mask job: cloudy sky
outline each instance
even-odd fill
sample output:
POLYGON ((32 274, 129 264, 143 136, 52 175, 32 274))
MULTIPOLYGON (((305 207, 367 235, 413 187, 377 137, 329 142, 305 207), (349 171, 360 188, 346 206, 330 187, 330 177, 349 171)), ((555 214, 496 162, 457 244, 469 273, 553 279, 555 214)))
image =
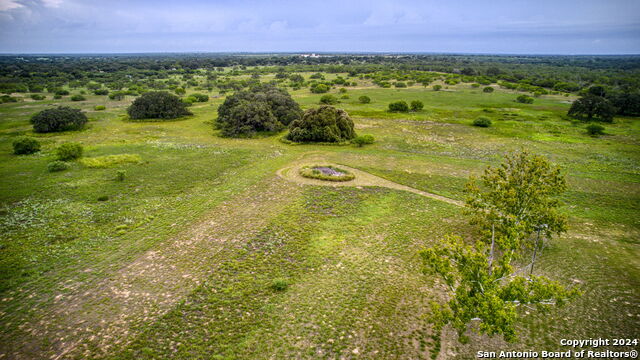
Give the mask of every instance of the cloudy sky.
POLYGON ((360 1, 338 0, 295 1, 279 0, 264 1, 224 0, 0 0, 0 53, 103 53, 126 52, 246 52, 312 51, 513 53, 544 54, 640 54, 640 0, 472 0, 466 1, 444 0, 369 0, 360 1))

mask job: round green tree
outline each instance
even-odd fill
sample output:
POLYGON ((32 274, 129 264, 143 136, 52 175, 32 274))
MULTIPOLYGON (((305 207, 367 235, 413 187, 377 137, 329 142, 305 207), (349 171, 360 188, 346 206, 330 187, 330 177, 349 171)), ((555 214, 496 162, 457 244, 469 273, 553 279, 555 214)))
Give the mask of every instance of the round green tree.
POLYGON ((33 126, 34 132, 41 133, 55 132, 81 129, 86 124, 88 120, 85 114, 78 109, 74 109, 69 107, 61 107, 44 110, 34 115, 30 120, 33 126))
POLYGON ((296 142, 342 142, 352 139, 356 136, 353 122, 345 111, 331 106, 326 105, 307 110, 304 114, 302 118, 291 123, 290 127, 290 131, 286 138, 296 142))
POLYGON ((164 91, 156 91, 152 92, 147 92, 135 99, 127 111, 131 119, 173 119, 192 114, 186 107, 187 105, 181 101, 179 97, 164 91))
POLYGON ((262 131, 278 131, 302 116, 302 111, 298 105, 285 90, 268 84, 262 84, 254 87, 247 91, 239 91, 226 98, 224 102, 218 109, 218 118, 214 126, 222 130, 222 136, 243 137, 250 136, 262 131), (246 117, 250 114, 255 117, 250 120, 246 117), (259 106, 250 106, 246 103, 254 104, 259 106))

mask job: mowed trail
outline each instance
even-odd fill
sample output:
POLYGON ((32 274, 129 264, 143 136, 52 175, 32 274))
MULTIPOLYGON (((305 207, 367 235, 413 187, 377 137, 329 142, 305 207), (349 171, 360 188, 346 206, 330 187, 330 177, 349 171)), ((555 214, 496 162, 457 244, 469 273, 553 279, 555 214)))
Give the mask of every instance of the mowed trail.
POLYGON ((135 334, 138 325, 150 322, 167 312, 186 295, 195 289, 221 262, 219 258, 222 251, 240 247, 255 235, 290 202, 296 198, 302 187, 272 176, 251 187, 241 194, 221 204, 204 216, 193 226, 158 248, 147 252, 96 286, 91 291, 59 294, 54 305, 45 313, 37 323, 27 324, 31 338, 22 339, 20 346, 7 354, 9 358, 22 359, 48 358, 55 359, 98 357, 107 354, 116 345, 127 343, 135 334))
POLYGON ((278 176, 296 183, 309 185, 332 186, 350 186, 354 187, 371 186, 376 186, 411 192, 422 196, 441 201, 458 206, 464 206, 463 202, 435 194, 416 189, 411 187, 393 182, 366 172, 341 164, 337 166, 355 174, 355 179, 349 181, 341 182, 325 181, 303 177, 299 173, 300 168, 304 166, 323 165, 332 165, 330 162, 319 159, 313 160, 305 159, 277 171, 278 176))

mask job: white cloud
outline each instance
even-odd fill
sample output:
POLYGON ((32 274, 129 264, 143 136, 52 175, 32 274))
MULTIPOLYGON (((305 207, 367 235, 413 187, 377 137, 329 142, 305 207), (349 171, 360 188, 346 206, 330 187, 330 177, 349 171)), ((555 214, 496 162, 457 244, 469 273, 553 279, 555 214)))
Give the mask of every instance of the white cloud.
POLYGON ((0 11, 6 11, 10 10, 24 7, 25 6, 19 3, 15 0, 0 0, 0 11))
POLYGON ((43 5, 47 7, 53 8, 57 8, 62 4, 64 0, 42 0, 43 5))

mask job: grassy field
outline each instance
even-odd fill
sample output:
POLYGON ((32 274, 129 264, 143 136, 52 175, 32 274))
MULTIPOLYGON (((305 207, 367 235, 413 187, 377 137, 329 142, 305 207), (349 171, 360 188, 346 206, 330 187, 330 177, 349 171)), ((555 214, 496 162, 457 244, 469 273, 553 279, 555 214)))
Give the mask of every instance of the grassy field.
MULTIPOLYGON (((0 358, 110 358, 114 359, 189 358, 237 359, 328 358, 408 359, 427 358, 473 358, 477 350, 568 350, 559 345, 559 338, 635 338, 640 328, 640 120, 617 117, 614 124, 606 124, 606 135, 595 138, 586 135, 585 124, 564 117, 572 97, 543 96, 531 104, 515 103, 516 93, 498 89, 489 95, 464 83, 437 91, 420 86, 382 89, 361 81, 338 106, 351 114, 359 134, 372 134, 377 142, 367 146, 286 145, 276 136, 253 139, 220 139, 211 125, 223 96, 192 106, 193 116, 169 122, 129 122, 124 112, 132 97, 119 101, 91 95, 83 102, 63 100, 26 101, 0 106, 0 358), (426 320, 429 302, 444 297, 440 283, 422 273, 418 251, 450 232, 472 237, 474 230, 457 205, 422 196, 420 191, 463 201, 462 189, 469 176, 480 174, 487 165, 497 164, 506 152, 523 149, 545 156, 562 167, 569 185, 562 211, 569 216, 569 232, 546 244, 538 272, 563 282, 580 286, 585 294, 565 307, 545 314, 525 312, 518 343, 508 345, 501 339, 474 335, 468 345, 460 345, 450 330, 435 335, 426 320), (323 186, 293 182, 276 175, 279 170, 308 159, 347 166, 399 185, 323 186), (46 135, 33 134, 28 120, 36 111, 61 103, 84 109, 91 120, 86 130, 46 135), (56 146, 69 140, 85 145, 85 158, 129 154, 140 160, 95 168, 76 161, 70 170, 57 173, 46 172, 56 146), (11 142, 24 133, 38 138, 44 146, 40 154, 13 156, 11 142), (389 101, 422 100, 426 107, 418 113, 394 114, 386 111, 389 101), (491 128, 472 127, 471 122, 481 115, 494 121, 491 128), (362 94, 372 98, 370 105, 357 103, 362 94), (117 170, 126 170, 125 181, 116 181, 117 170), (93 111, 94 105, 106 105, 106 111, 93 111), (286 290, 274 289, 274 283, 285 284, 286 290)), ((304 109, 317 105, 321 96, 304 89, 291 92, 304 109)))

